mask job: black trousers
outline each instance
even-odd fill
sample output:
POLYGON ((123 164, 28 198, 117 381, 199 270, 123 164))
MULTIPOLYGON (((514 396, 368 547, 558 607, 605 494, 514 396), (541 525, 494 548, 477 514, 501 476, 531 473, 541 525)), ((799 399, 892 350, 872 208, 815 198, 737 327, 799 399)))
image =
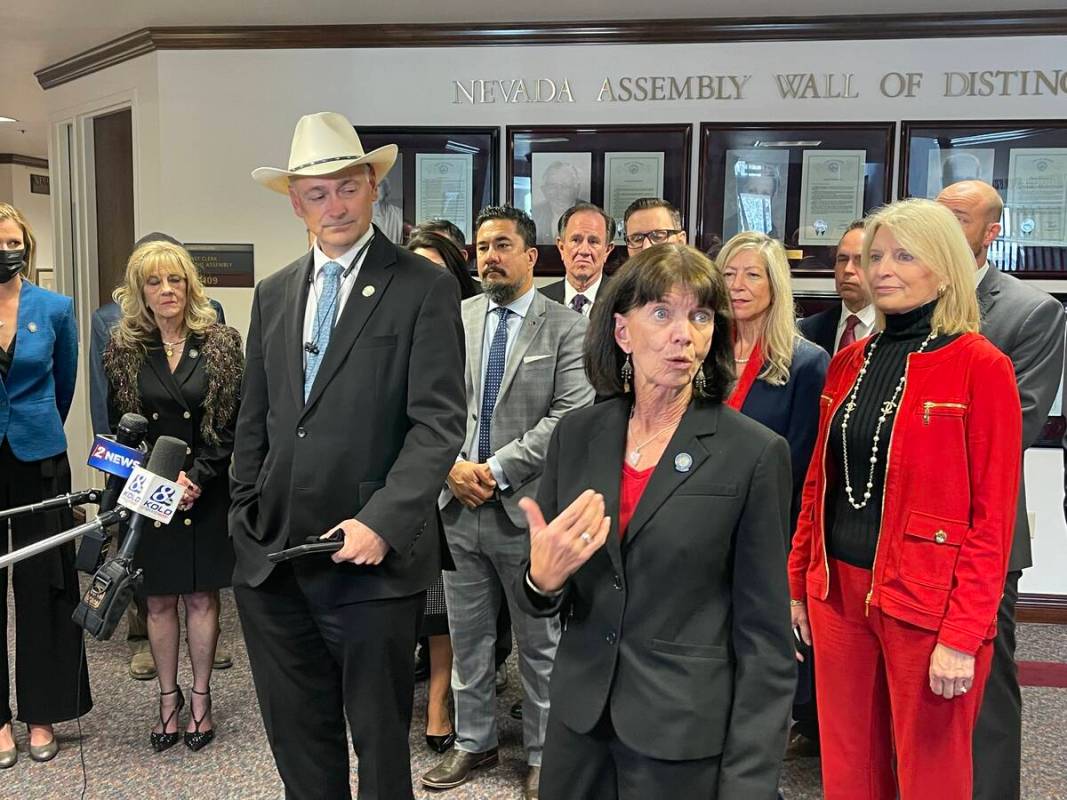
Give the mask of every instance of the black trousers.
POLYGON ((977 800, 1018 800, 1020 796, 1022 704, 1015 654, 1016 646, 1016 623, 1015 614, 1021 570, 1008 573, 1003 597, 998 610, 998 626, 997 635, 993 642, 993 654, 990 673, 985 687, 983 700, 973 737, 973 797, 977 800))
MULTIPOLYGON (((18 563, 11 568, 15 605, 16 651, 16 698, 19 721, 35 724, 48 724, 69 720, 87 713, 92 706, 87 668, 82 649, 82 631, 70 619, 80 599, 76 572, 74 543, 70 542, 18 563)), ((70 491, 70 466, 65 453, 41 461, 25 462, 17 460, 5 438, 0 445, 0 509, 32 503, 70 491)), ((23 516, 10 520, 12 549, 18 549, 73 526, 70 510, 23 516)), ((0 629, 4 635, 0 648, 0 727, 12 720, 7 638, 8 624, 7 588, 9 568, 0 570, 0 629)), ((0 523, 0 552, 8 552, 8 523, 0 523)))
POLYGON ((721 757, 676 761, 654 759, 632 750, 618 739, 610 719, 610 711, 606 710, 594 729, 586 734, 576 733, 559 721, 558 716, 550 714, 544 748, 540 784, 540 800, 646 800, 672 798, 679 800, 717 800, 721 757))
POLYGON ((263 720, 276 765, 290 800, 346 800, 351 797, 348 741, 345 729, 346 715, 358 761, 359 796, 360 800, 413 800, 408 737, 413 705, 414 663, 412 658, 424 603, 424 593, 405 598, 371 601, 327 608, 314 606, 306 597, 290 565, 281 564, 259 587, 236 586, 234 590, 263 720))

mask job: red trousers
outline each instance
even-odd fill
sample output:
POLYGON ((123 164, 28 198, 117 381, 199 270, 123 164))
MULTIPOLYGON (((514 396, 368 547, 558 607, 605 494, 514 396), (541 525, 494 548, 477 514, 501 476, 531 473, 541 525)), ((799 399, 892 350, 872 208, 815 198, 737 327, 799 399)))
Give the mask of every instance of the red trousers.
POLYGON ((972 735, 990 666, 992 647, 988 642, 977 652, 972 690, 951 700, 934 695, 929 686, 929 664, 938 634, 886 616, 875 606, 865 613, 865 599, 871 584, 871 571, 830 560, 830 591, 826 601, 808 597, 808 612, 819 663, 816 678, 824 792, 824 800, 897 800, 921 800, 972 800, 972 735))

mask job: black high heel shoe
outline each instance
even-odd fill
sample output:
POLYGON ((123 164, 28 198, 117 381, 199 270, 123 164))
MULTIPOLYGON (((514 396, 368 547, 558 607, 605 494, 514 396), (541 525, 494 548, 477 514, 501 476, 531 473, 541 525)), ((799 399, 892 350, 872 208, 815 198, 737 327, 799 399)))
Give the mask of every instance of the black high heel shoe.
POLYGON ((160 693, 160 707, 159 716, 163 731, 159 733, 151 732, 150 736, 151 746, 155 752, 162 752, 168 749, 178 742, 181 736, 177 731, 167 734, 166 729, 184 707, 185 700, 180 688, 176 687, 173 691, 160 693), (178 693, 178 703, 164 721, 162 706, 162 697, 178 693))
POLYGON ((453 747, 456 740, 456 732, 453 730, 444 735, 437 735, 425 734, 426 744, 433 750, 438 753, 444 753, 453 747))
POLYGON ((200 726, 211 711, 212 705, 210 689, 205 692, 199 692, 194 689, 190 689, 193 694, 207 697, 207 706, 203 713, 199 719, 191 712, 191 720, 196 728, 195 732, 185 732, 184 737, 185 745, 192 751, 198 751, 210 743, 215 738, 215 732, 214 728, 206 731, 201 731, 200 726))

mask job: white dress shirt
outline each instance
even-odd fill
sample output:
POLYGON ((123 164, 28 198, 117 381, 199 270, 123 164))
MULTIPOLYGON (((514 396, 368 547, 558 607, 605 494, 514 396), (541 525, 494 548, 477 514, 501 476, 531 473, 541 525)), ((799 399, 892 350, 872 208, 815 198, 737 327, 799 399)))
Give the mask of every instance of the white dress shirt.
MULTIPOLYGON (((313 249, 313 275, 312 286, 308 294, 305 310, 303 330, 305 343, 311 341, 315 334, 315 320, 318 304, 318 298, 322 295, 325 276, 323 268, 325 264, 332 261, 340 264, 347 270, 352 267, 346 276, 343 272, 332 319, 334 325, 339 318, 355 283, 369 247, 364 250, 357 263, 352 263, 363 246, 369 242, 374 234, 373 227, 369 227, 367 232, 347 251, 338 258, 331 259, 322 252, 317 242, 313 249)), ((307 353, 304 351, 304 364, 306 368, 307 353)))
MULTIPOLYGON (((519 330, 533 303, 535 289, 531 289, 510 303, 505 307, 512 313, 507 316, 507 337, 505 365, 509 363, 512 356, 513 347, 519 330)), ((501 306, 488 299, 482 347, 482 360, 481 391, 484 392, 484 380, 491 344, 500 321, 499 315, 493 312, 501 306)), ((498 460, 493 454, 487 460, 499 490, 506 490, 510 484, 498 460)), ((474 439, 475 449, 479 440, 482 419, 480 416, 474 439)), ((478 407, 481 408, 482 397, 480 393, 478 407)))
POLYGON ((570 308, 574 297, 579 294, 584 295, 588 302, 584 305, 581 313, 585 316, 588 317, 600 286, 603 280, 603 272, 596 280, 584 290, 580 292, 575 289, 571 284, 569 280, 564 279, 564 304, 570 308))
MULTIPOLYGON (((854 314, 860 319, 854 330, 856 342, 873 334, 876 323, 876 310, 874 304, 869 304, 854 314)), ((838 348, 842 336, 846 328, 848 318, 853 314, 843 302, 834 342, 835 353, 838 348)))

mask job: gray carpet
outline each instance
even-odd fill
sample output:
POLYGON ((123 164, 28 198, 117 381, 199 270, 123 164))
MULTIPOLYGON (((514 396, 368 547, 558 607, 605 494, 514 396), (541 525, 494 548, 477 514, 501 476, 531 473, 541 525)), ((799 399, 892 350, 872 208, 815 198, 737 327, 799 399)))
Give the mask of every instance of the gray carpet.
MULTIPOLYGON (((55 761, 40 765, 27 758, 25 726, 15 727, 21 751, 17 766, 0 774, 0 798, 67 800, 79 798, 82 788, 81 751, 87 766, 87 797, 96 800, 141 800, 145 798, 275 800, 284 796, 264 737, 230 592, 224 593, 223 636, 234 652, 234 668, 214 674, 216 741, 199 753, 191 753, 181 744, 160 755, 149 750, 148 735, 156 710, 156 682, 135 682, 127 677, 127 649, 121 634, 109 642, 87 641, 95 707, 83 720, 80 740, 76 722, 56 726, 62 749, 55 761)), ((1026 688, 1025 695, 1023 800, 1067 800, 1067 690, 1026 688)), ((477 775, 473 781, 451 792, 435 795, 417 787, 415 796, 457 800, 508 800, 521 797, 521 778, 525 768, 521 753, 521 724, 507 717, 507 710, 519 695, 517 674, 512 664, 510 685, 500 699, 502 762, 497 768, 477 775)), ((1067 628, 1027 625, 1020 629, 1020 659, 1067 661, 1067 628)), ((809 760, 787 764, 781 787, 787 800, 816 800, 821 797, 817 761, 809 760)), ((423 743, 425 684, 419 684, 411 739, 413 776, 417 777, 439 759, 423 743)), ((191 678, 187 665, 180 673, 180 684, 188 688, 191 678)))

